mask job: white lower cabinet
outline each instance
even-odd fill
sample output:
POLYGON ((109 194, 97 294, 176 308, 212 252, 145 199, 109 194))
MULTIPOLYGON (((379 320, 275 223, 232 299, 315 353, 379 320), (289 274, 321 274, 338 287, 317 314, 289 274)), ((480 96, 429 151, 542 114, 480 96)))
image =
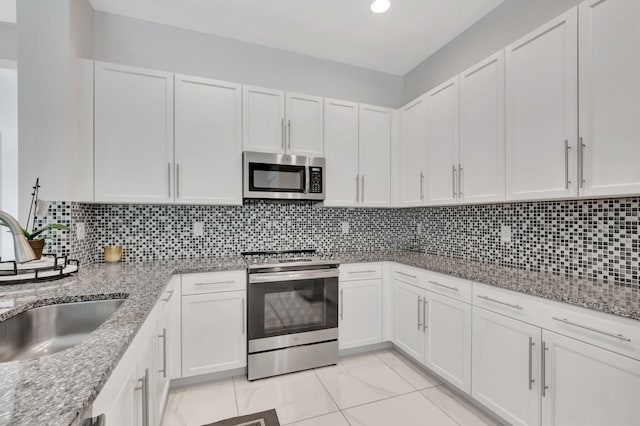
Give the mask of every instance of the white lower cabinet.
POLYGON ((339 320, 339 350, 374 344, 382 342, 382 278, 350 281, 340 281, 339 320))
POLYGON ((182 376, 186 377, 245 367, 246 363, 246 291, 232 291, 215 293, 188 295, 182 297, 182 376))
POLYGON ((406 353, 422 363, 425 349, 425 335, 422 329, 422 309, 424 290, 415 286, 404 282, 398 279, 394 279, 394 343, 406 353))
POLYGON ((540 395, 538 382, 541 341, 541 329, 537 327, 473 306, 473 343, 472 356, 473 376, 472 397, 513 425, 538 425, 540 420, 540 395))
MULTIPOLYGON (((153 408, 157 425, 161 422, 162 417, 169 390, 171 376, 170 367, 171 360, 175 351, 171 351, 171 348, 180 347, 180 330, 171 325, 176 321, 175 312, 175 305, 179 305, 179 299, 178 295, 173 295, 179 290, 180 276, 174 276, 162 295, 157 307, 158 311, 155 337, 154 354, 155 364, 156 368, 152 370, 155 385, 154 389, 153 408)), ((180 324, 180 319, 178 316, 177 320, 180 324)))
POLYGON ((546 426, 593 426, 606 425, 627 426, 638 425, 640 420, 640 405, 638 401, 640 394, 640 361, 629 358, 565 336, 544 330, 542 334, 545 349, 545 373, 544 384, 546 388, 542 398, 542 424, 546 426))

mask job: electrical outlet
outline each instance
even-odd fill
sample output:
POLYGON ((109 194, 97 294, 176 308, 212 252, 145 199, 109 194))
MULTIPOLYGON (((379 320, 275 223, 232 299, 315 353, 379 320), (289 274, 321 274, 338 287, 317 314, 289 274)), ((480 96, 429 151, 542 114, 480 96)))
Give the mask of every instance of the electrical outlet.
POLYGON ((349 234, 350 227, 348 222, 342 222, 341 224, 341 228, 342 234, 349 234))
POLYGON ((204 234, 204 223, 202 222, 194 222, 193 225, 193 235, 197 237, 203 236, 204 234))
POLYGON ((85 224, 81 222, 75 224, 76 236, 76 240, 84 240, 86 235, 85 224))
POLYGON ((501 241, 504 242, 511 242, 512 240, 512 235, 511 226, 506 225, 502 225, 501 228, 501 241))

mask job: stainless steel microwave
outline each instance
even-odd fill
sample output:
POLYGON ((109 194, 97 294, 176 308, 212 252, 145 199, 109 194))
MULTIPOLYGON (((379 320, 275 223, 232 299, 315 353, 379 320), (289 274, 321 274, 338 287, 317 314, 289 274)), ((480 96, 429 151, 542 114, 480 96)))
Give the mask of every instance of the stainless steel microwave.
POLYGON ((320 157, 311 157, 283 154, 276 154, 252 152, 243 152, 243 197, 249 199, 311 200, 320 201, 325 199, 325 159, 320 157))

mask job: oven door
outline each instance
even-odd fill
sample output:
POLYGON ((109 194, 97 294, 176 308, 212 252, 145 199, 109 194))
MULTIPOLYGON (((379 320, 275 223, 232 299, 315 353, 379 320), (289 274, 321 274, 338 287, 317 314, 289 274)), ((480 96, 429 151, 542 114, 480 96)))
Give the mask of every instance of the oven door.
POLYGON ((272 346, 290 346, 286 343, 290 340, 295 344, 310 343, 309 338, 314 335, 317 337, 316 341, 330 340, 327 336, 337 335, 338 319, 338 273, 337 268, 313 270, 250 274, 248 290, 248 340, 263 340, 259 346, 264 348, 266 343, 272 349, 277 348, 272 346), (306 336, 307 341, 303 342, 285 337, 293 334, 306 336))

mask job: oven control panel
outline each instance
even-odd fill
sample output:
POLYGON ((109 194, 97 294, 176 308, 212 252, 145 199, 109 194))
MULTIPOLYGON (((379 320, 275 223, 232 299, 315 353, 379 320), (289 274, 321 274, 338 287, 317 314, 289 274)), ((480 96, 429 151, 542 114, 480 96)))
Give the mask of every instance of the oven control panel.
POLYGON ((323 192, 322 181, 322 167, 310 167, 309 170, 310 179, 309 192, 312 193, 316 193, 320 194, 323 192))

